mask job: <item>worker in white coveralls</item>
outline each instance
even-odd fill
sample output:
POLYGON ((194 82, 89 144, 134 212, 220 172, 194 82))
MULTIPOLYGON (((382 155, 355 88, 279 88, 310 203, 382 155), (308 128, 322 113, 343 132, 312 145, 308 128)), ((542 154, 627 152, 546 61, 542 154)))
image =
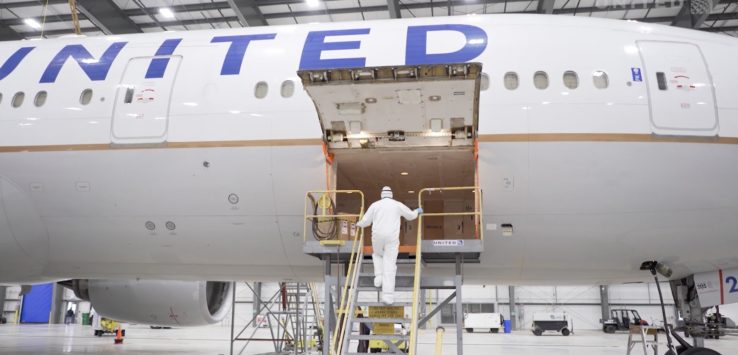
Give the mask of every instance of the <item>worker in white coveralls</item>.
POLYGON ((395 279, 397 270, 396 262, 399 250, 400 217, 410 220, 414 220, 423 212, 421 208, 412 211, 402 203, 393 199, 393 194, 390 187, 385 186, 382 190, 380 200, 373 203, 361 220, 356 224, 360 227, 365 228, 372 224, 372 244, 373 248, 374 282, 375 287, 382 287, 382 302, 388 305, 394 304, 395 279))

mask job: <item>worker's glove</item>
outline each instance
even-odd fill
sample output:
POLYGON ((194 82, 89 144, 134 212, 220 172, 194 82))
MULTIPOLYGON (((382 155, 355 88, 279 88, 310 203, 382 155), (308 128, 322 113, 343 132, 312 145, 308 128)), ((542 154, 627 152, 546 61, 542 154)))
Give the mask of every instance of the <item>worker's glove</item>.
POLYGON ((419 214, 423 214, 423 209, 421 208, 417 208, 415 211, 419 214))

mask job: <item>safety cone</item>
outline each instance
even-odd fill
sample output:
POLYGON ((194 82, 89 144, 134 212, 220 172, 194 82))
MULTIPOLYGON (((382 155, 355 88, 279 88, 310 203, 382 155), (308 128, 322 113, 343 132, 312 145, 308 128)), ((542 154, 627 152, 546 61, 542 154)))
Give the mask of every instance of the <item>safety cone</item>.
POLYGON ((114 344, 122 344, 124 339, 123 339, 121 326, 119 324, 118 330, 117 328, 116 336, 114 342, 114 344))

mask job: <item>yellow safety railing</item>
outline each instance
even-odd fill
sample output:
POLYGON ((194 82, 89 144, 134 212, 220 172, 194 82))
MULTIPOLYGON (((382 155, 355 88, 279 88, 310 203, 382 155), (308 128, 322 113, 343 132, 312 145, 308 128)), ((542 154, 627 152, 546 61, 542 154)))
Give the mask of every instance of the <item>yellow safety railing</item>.
POLYGON ((308 242, 308 223, 316 220, 319 222, 355 218, 359 220, 363 215, 365 204, 365 200, 364 193, 360 190, 318 190, 316 191, 308 191, 306 194, 304 208, 304 217, 305 215, 303 235, 304 242, 308 242), (355 214, 335 214, 335 197, 342 194, 349 195, 357 194, 360 199, 360 205, 359 212, 355 214), (323 213, 317 214, 309 212, 309 207, 316 208, 323 213), (314 195, 319 195, 316 202, 314 195), (317 206, 312 204, 313 201, 317 206))
POLYGON ((336 328, 331 339, 332 344, 330 353, 334 355, 339 355, 344 345, 348 346, 345 342, 345 336, 352 330, 347 328, 352 326, 348 319, 354 318, 349 313, 355 311, 355 305, 354 292, 349 292, 349 285, 353 288, 358 286, 358 282, 360 275, 360 266, 364 256, 363 228, 360 228, 355 239, 353 241, 352 249, 347 271, 346 278, 342 292, 340 305, 337 313, 339 317, 336 328))
MULTIPOLYGON (((307 191, 305 200, 304 241, 307 241, 308 230, 307 226, 309 222, 339 221, 343 219, 357 218, 357 223, 363 216, 365 204, 365 200, 363 192, 359 190, 324 190, 322 191, 307 191), (341 194, 351 195, 358 194, 361 202, 358 214, 335 214, 335 197, 341 194), (314 212, 310 213, 308 208, 309 204, 315 210, 322 212, 319 214, 314 212), (319 195, 317 201, 313 195, 319 195)), ((337 312, 338 321, 331 338, 329 353, 333 355, 338 355, 345 344, 345 327, 350 327, 349 320, 349 312, 353 312, 355 303, 353 292, 349 292, 349 286, 357 287, 360 274, 360 267, 364 254, 364 237, 363 228, 356 227, 357 232, 351 239, 352 243, 345 281, 342 289, 341 298, 337 312)), ((336 278, 340 281, 340 274, 336 278)))
POLYGON ((418 221, 416 247, 416 258, 414 274, 413 296, 410 331, 409 355, 417 355, 417 337, 419 317, 418 311, 421 281, 422 251, 422 241, 423 217, 467 216, 475 216, 475 235, 476 239, 483 240, 484 234, 484 228, 482 228, 483 205, 483 201, 481 188, 473 186, 471 187, 457 187, 427 188, 420 190, 418 194, 418 207, 422 209, 423 203, 423 193, 450 191, 471 191, 475 193, 475 208, 473 212, 424 213, 418 217, 418 221))

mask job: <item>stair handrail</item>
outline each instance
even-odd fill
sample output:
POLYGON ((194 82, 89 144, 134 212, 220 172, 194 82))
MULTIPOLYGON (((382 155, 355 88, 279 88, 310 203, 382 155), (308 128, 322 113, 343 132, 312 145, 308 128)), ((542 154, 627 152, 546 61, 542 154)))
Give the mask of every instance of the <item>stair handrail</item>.
MULTIPOLYGON (((346 329, 351 326, 351 312, 355 311, 355 304, 354 293, 348 291, 355 289, 358 285, 360 273, 360 266, 364 256, 363 228, 359 228, 357 235, 354 239, 345 282, 343 288, 340 306, 338 310, 338 320, 332 339, 331 353, 335 355, 342 354, 342 350, 345 344, 345 339, 352 329, 346 329)), ((340 274, 337 279, 340 280, 340 274)))

